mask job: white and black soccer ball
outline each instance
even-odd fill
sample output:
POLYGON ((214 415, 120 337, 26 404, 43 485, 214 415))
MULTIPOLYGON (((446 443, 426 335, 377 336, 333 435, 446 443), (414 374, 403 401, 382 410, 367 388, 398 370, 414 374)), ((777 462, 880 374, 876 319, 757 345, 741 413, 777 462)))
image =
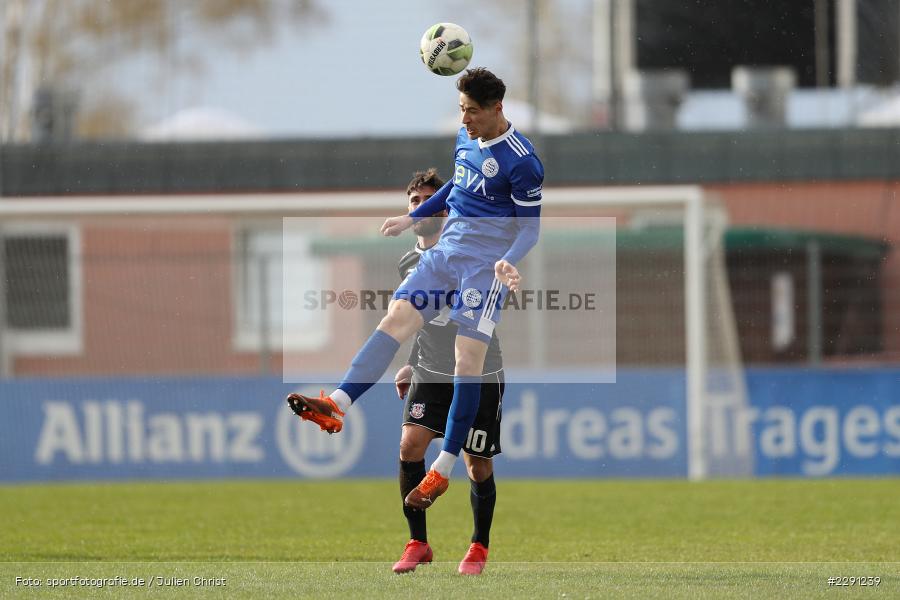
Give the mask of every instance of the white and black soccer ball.
POLYGON ((469 35, 464 28, 452 23, 439 23, 432 26, 426 31, 421 40, 420 47, 421 58, 426 67, 433 73, 444 76, 454 75, 462 71, 470 62, 473 52, 473 46, 469 35))

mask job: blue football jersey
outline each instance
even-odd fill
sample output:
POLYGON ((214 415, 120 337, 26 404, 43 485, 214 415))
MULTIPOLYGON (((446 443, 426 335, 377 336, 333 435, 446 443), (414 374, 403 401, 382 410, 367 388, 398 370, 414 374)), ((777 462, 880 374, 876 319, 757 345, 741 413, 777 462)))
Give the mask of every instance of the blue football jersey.
POLYGON ((517 236, 520 227, 516 216, 539 217, 544 173, 543 165, 535 153, 532 143, 510 125, 505 133, 491 140, 469 139, 464 126, 459 130, 455 150, 455 161, 452 187, 446 200, 449 216, 437 246, 460 253, 495 261, 505 254, 517 236))

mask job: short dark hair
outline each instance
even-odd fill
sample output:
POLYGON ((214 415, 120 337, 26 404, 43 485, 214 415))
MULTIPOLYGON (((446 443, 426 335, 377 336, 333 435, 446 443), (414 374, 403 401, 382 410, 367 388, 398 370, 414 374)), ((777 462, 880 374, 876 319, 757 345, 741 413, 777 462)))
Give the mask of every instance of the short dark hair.
POLYGON ((506 87, 501 79, 483 67, 466 70, 465 74, 458 79, 456 83, 457 89, 483 107, 498 101, 502 101, 505 95, 506 87))
POLYGON ((442 179, 438 174, 437 169, 433 167, 423 171, 416 172, 407 187, 407 196, 415 190, 423 186, 429 186, 437 190, 443 186, 445 182, 442 179))

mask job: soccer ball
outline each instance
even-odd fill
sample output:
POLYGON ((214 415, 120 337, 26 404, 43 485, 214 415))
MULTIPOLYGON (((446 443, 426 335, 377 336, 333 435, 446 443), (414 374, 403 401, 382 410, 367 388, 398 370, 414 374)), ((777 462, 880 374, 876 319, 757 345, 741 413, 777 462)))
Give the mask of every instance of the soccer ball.
POLYGON ((469 34, 461 26, 451 23, 438 23, 429 28, 422 37, 420 45, 421 58, 426 67, 433 73, 444 76, 454 75, 466 68, 473 54, 473 47, 469 34))

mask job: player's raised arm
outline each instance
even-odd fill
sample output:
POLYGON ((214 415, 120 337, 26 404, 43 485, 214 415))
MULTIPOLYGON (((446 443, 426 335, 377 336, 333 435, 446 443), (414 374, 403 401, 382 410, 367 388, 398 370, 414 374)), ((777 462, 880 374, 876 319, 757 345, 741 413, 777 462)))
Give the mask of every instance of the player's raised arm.
POLYGON ((452 186, 452 182, 448 181, 432 196, 409 214, 390 218, 385 221, 381 228, 381 233, 386 236, 397 236, 410 227, 419 219, 426 218, 446 210, 446 201, 452 186))
POLYGON ((414 220, 418 220, 422 218, 429 217, 447 209, 447 200, 453 185, 452 180, 447 182, 428 199, 409 214, 414 220))

